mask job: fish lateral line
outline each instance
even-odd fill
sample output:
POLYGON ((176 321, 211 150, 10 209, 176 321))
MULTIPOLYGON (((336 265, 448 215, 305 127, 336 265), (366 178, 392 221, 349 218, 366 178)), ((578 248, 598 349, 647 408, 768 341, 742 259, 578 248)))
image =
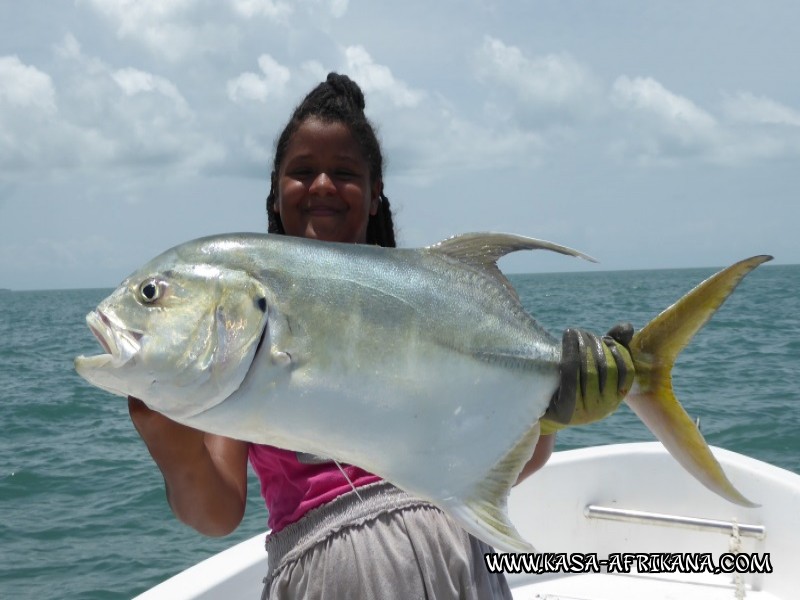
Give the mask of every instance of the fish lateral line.
MULTIPOLYGON (((175 277, 189 289, 203 292, 185 296, 198 306, 212 305, 222 293, 234 301, 218 320, 247 333, 224 340, 228 363, 220 366, 219 377, 189 377, 186 365, 175 368, 180 349, 193 342, 198 310, 172 313, 168 310, 142 312, 136 303, 121 293, 110 301, 135 324, 143 321, 161 345, 174 344, 165 360, 151 337, 153 372, 163 376, 147 405, 188 425, 230 437, 290 448, 311 439, 310 448, 373 472, 450 513, 468 532, 499 548, 520 551, 533 549, 509 523, 507 497, 542 434, 553 424, 545 412, 560 375, 558 341, 526 315, 535 326, 523 347, 535 349, 541 372, 521 371, 516 353, 522 308, 517 293, 495 264, 503 255, 520 250, 545 249, 595 262, 590 256, 557 244, 514 235, 477 233, 458 236, 423 249, 398 250, 253 234, 218 236, 187 243, 145 265, 179 264, 175 277), (402 327, 429 335, 409 338, 424 351, 401 373, 416 386, 393 386, 387 358, 374 350, 387 332, 395 336, 399 328, 379 328, 367 319, 345 330, 336 317, 352 315, 353 307, 364 306, 377 324, 387 322, 385 301, 354 286, 327 287, 319 281, 356 279, 363 289, 376 281, 414 310, 403 312, 402 327), (365 378, 357 380, 318 361, 331 355, 330 348, 349 359, 351 350, 364 364, 365 378), (457 343, 442 344, 440 338, 476 322, 487 327, 470 353, 461 352, 457 343), (229 274, 209 281, 209 272, 185 270, 201 260, 216 264, 229 274), (324 296, 323 329, 304 316, 314 312, 324 296), (503 407, 484 400, 490 382, 492 392, 508 401, 503 407), (385 402, 376 408, 374 387, 384 385, 385 402), (488 433, 479 451, 475 451, 475 431, 488 433), (450 420, 466 400, 470 402, 458 422, 450 420), (419 440, 416 453, 402 452, 412 440, 419 440), (189 399, 201 410, 187 415, 189 399), (431 388, 443 401, 429 403, 431 388), (335 436, 330 434, 333 422, 340 424, 335 436), (427 294, 416 295, 420 282, 427 294), (330 301, 329 289, 341 294, 330 301), (240 354, 232 353, 239 339, 240 354)), ((743 277, 769 257, 754 257, 714 275, 644 327, 629 343, 609 346, 578 336, 578 356, 589 362, 577 365, 573 389, 582 396, 565 420, 567 427, 603 418, 624 399, 682 466, 713 491, 741 504, 751 505, 726 478, 699 431, 672 393, 671 370, 678 352, 721 305, 743 277), (603 360, 619 373, 597 373, 597 364, 603 360), (592 404, 602 404, 601 412, 591 413, 592 404)), ((79 373, 91 383, 117 393, 141 382, 126 371, 116 379, 107 373, 112 369, 84 359, 76 362, 79 373)), ((334 461, 352 488, 361 497, 340 462, 334 461)), ((391 340, 412 349, 408 339, 391 340)))

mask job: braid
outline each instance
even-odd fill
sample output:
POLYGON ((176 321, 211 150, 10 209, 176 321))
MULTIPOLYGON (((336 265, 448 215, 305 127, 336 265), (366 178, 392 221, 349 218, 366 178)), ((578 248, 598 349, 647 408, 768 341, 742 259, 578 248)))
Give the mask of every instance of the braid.
POLYGON ((277 187, 277 172, 273 171, 271 174, 271 180, 270 191, 266 201, 266 205, 268 220, 268 233, 286 234, 279 214, 275 211, 276 193, 275 191, 277 187))
MULTIPOLYGON (((365 100, 361 88, 345 74, 329 73, 326 80, 315 87, 295 109, 289 121, 278 138, 276 143, 270 190, 266 203, 269 233, 285 234, 282 222, 274 208, 277 197, 277 175, 291 138, 303 122, 310 118, 316 118, 329 122, 339 122, 347 126, 360 147, 368 164, 371 182, 383 180, 383 157, 374 127, 365 114, 365 100)), ((388 247, 396 247, 392 214, 388 198, 381 191, 376 215, 370 215, 367 227, 367 243, 388 247)))
POLYGON ((387 247, 396 247, 395 233, 392 214, 388 197, 387 198, 382 191, 380 194, 378 209, 375 216, 370 216, 367 227, 367 243, 387 247))
POLYGON ((365 100, 362 91, 358 85, 345 75, 341 75, 336 73, 329 73, 325 83, 317 86, 324 91, 330 91, 326 98, 336 106, 340 106, 346 110, 351 109, 363 113, 365 109, 365 100))

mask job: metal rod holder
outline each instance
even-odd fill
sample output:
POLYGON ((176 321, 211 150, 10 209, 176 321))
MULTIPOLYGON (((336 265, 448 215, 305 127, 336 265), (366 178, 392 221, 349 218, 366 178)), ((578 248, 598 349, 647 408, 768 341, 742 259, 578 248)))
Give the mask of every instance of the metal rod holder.
POLYGON ((715 531, 727 534, 733 534, 738 528, 738 534, 742 537, 748 537, 763 540, 766 535, 766 529, 764 525, 741 524, 730 521, 717 520, 626 509, 611 508, 595 505, 586 505, 584 512, 586 517, 592 519, 600 519, 641 524, 664 526, 690 529, 700 531, 715 531))

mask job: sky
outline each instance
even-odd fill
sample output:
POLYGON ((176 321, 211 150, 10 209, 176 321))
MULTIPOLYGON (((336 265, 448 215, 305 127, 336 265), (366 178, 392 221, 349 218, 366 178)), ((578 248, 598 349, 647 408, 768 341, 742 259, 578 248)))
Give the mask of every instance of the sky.
POLYGON ((669 1, 487 0, 55 0, 47 2, 0 0, 0 288, 27 289, 114 287, 141 264, 175 244, 212 233, 266 230, 265 204, 274 142, 296 103, 331 70, 346 73, 361 85, 386 155, 385 191, 394 209, 399 246, 422 246, 469 231, 505 231, 562 243, 598 258, 599 265, 545 252, 519 253, 500 262, 506 272, 640 269, 722 266, 754 254, 774 254, 776 264, 800 264, 800 78, 798 74, 800 4, 794 0, 669 1))

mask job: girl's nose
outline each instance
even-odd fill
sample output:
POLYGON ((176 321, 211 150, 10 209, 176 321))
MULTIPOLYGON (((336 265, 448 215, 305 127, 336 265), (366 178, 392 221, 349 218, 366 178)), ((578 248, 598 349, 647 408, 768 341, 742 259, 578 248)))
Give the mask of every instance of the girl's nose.
POLYGON ((309 188, 309 193, 320 195, 332 195, 336 193, 336 188, 331 178, 325 172, 321 172, 313 180, 309 188))

